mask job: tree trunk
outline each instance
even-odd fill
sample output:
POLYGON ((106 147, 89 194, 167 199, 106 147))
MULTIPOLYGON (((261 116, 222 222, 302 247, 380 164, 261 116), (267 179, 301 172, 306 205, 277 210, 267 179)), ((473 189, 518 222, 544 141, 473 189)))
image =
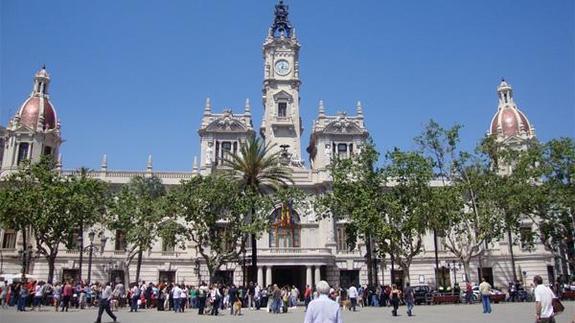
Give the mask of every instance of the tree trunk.
POLYGON ((513 273, 513 278, 514 282, 517 281, 517 277, 515 261, 513 249, 513 246, 512 233, 510 228, 508 228, 507 232, 509 248, 510 258, 511 256, 511 265, 513 273))
MULTIPOLYGON (((403 286, 401 286, 402 288, 406 286, 406 283, 411 283, 410 278, 410 274, 409 270, 410 266, 406 264, 401 266, 403 273, 403 286)), ((399 289, 399 286, 398 287, 399 289)))
POLYGON ((482 269, 483 271, 482 264, 482 256, 483 255, 479 254, 479 260, 478 258, 479 262, 479 277, 478 282, 482 282, 481 281, 483 278, 483 273, 482 269))
POLYGON ((254 232, 251 236, 252 256, 251 254, 252 260, 251 258, 250 278, 257 281, 257 242, 256 235, 254 232))
POLYGON ((27 272, 27 231, 25 227, 24 227, 22 231, 23 244, 22 251, 23 249, 22 258, 22 271, 21 275, 22 281, 25 281, 25 276, 27 272))
POLYGON ((79 273, 78 278, 81 283, 82 280, 82 276, 83 258, 83 234, 83 227, 81 224, 80 228, 79 247, 79 273))
POLYGON ((434 228, 433 232, 434 246, 435 268, 436 272, 439 268, 438 250, 437 237, 437 232, 434 228))
POLYGON ((468 259, 460 259, 463 265, 464 272, 466 277, 466 281, 469 282, 471 281, 471 275, 470 277, 471 272, 470 265, 470 260, 468 259))
MULTIPOLYGON (((125 286, 129 286, 130 280, 130 276, 128 263, 126 261, 123 265, 124 273, 124 284, 125 286)), ((107 278, 106 280, 108 280, 107 278)))
POLYGON ((143 250, 141 248, 138 253, 137 265, 136 272, 136 278, 135 282, 138 283, 139 283, 140 279, 140 273, 142 261, 143 250))
POLYGON ((49 256, 47 257, 48 265, 48 277, 47 282, 50 284, 52 284, 55 270, 55 264, 56 256, 49 256))
POLYGON ((366 242, 365 240, 366 246, 366 259, 368 282, 368 286, 374 286, 373 275, 372 254, 372 252, 371 239, 369 235, 366 235, 366 242))

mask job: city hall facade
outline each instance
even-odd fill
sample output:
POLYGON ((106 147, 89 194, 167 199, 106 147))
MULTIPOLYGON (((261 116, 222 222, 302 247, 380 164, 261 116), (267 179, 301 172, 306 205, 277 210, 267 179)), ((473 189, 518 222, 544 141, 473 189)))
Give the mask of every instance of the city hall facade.
MULTIPOLYGON (((303 128, 300 112, 300 47, 295 30, 289 21, 287 7, 281 2, 275 7, 274 20, 263 42, 263 118, 258 130, 263 139, 288 156, 295 186, 312 195, 328 190, 330 177, 326 168, 333 156, 348 157, 359 152, 369 134, 362 104, 357 102, 354 116, 343 113, 329 114, 321 100, 311 130, 309 147, 301 147, 303 128)), ((351 251, 346 244, 345 222, 336 221, 330 217, 318 217, 310 204, 294 210, 289 226, 278 226, 278 209, 271 214, 272 228, 257 241, 258 257, 257 284, 294 284, 300 288, 323 279, 336 286, 347 286, 351 283, 367 284, 366 247, 361 242, 351 251)), ((222 159, 225 154, 238 151, 240 143, 257 133, 252 122, 253 108, 247 99, 242 111, 216 111, 208 98, 205 103, 201 125, 198 130, 201 156, 193 161, 193 170, 186 172, 171 172, 155 171, 150 156, 146 169, 139 171, 121 171, 108 168, 107 156, 102 157, 100 169, 91 171, 88 175, 119 187, 135 176, 157 176, 169 187, 196 176, 207 175, 222 165, 222 159)), ((58 157, 58 170, 68 176, 74 171, 63 169, 59 152, 62 138, 56 109, 48 94, 51 77, 44 66, 35 74, 32 92, 5 128, 1 128, 1 178, 17 169, 19 163, 25 159, 36 160, 46 154, 58 157)), ((194 285, 209 279, 206 266, 191 244, 181 250, 159 240, 151 250, 144 253, 141 280, 156 282, 166 280, 194 285)), ((127 249, 122 232, 104 231, 95 235, 86 229, 83 240, 96 246, 91 271, 92 281, 124 281, 126 270, 130 271, 129 277, 135 277, 135 262, 126 267, 127 249)), ((503 80, 497 88, 498 104, 490 124, 487 115, 485 121, 489 133, 497 136, 500 141, 519 144, 535 136, 533 128, 525 115, 514 103, 511 86, 503 80)), ((507 241, 492 242, 488 251, 472 261, 472 281, 478 282, 478 268, 498 286, 506 285, 513 277, 507 241)), ((514 245, 517 268, 525 280, 537 275, 553 280, 555 263, 552 253, 536 242, 534 251, 514 245)), ((21 270, 22 233, 3 228, 0 232, 1 272, 18 274, 21 270)), ((423 252, 415 258, 410 269, 411 284, 435 284, 435 242, 431 233, 425 237, 423 252)), ((56 262, 55 280, 78 277, 80 251, 62 248, 56 262)), ((441 276, 452 282, 464 280, 463 270, 453 270, 454 256, 437 242, 441 276)), ((241 284, 243 279, 241 261, 223 265, 216 275, 221 279, 241 284)), ((42 257, 33 257, 29 264, 28 272, 37 279, 47 280, 48 264, 42 257)), ((378 262, 377 278, 381 284, 390 284, 391 268, 388 260, 378 262)), ((86 251, 82 268, 82 278, 87 278, 88 264, 86 251)), ((536 230, 532 223, 524 223, 524 229, 536 230)), ((402 275, 398 269, 394 275, 400 284, 402 275)))

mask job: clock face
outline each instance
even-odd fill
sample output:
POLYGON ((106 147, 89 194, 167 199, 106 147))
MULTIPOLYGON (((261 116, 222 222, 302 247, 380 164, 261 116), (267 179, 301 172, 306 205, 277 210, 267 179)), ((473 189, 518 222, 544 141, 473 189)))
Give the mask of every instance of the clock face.
POLYGON ((283 76, 287 75, 290 71, 290 67, 289 63, 285 60, 278 60, 275 64, 275 71, 278 75, 283 76))

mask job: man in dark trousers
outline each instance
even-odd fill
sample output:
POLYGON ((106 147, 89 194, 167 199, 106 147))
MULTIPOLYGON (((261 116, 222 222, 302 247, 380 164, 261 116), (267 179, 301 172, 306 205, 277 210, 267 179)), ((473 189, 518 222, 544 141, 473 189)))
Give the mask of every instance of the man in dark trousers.
POLYGON ((104 311, 105 310, 108 315, 112 318, 115 323, 117 319, 117 318, 112 312, 110 308, 110 303, 112 296, 112 288, 110 284, 110 282, 108 282, 105 287, 101 294, 100 298, 98 315, 96 320, 95 323, 101 323, 101 318, 104 311))
POLYGON ((408 281, 404 290, 403 296, 404 294, 404 300, 407 306, 407 312, 408 316, 412 316, 413 315, 412 311, 414 306, 414 292, 408 281))
POLYGON ((235 303, 237 299, 237 295, 238 291, 235 285, 233 284, 232 284, 228 291, 230 308, 230 314, 233 315, 234 313, 234 303, 235 303))

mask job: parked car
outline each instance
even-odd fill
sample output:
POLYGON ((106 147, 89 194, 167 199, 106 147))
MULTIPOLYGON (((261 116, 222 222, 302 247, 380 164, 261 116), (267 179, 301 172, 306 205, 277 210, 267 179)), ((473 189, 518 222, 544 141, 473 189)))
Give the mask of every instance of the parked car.
POLYGON ((431 304, 432 296, 432 291, 430 287, 426 285, 418 285, 420 286, 415 286, 413 287, 414 293, 414 302, 416 305, 423 304, 431 304))

